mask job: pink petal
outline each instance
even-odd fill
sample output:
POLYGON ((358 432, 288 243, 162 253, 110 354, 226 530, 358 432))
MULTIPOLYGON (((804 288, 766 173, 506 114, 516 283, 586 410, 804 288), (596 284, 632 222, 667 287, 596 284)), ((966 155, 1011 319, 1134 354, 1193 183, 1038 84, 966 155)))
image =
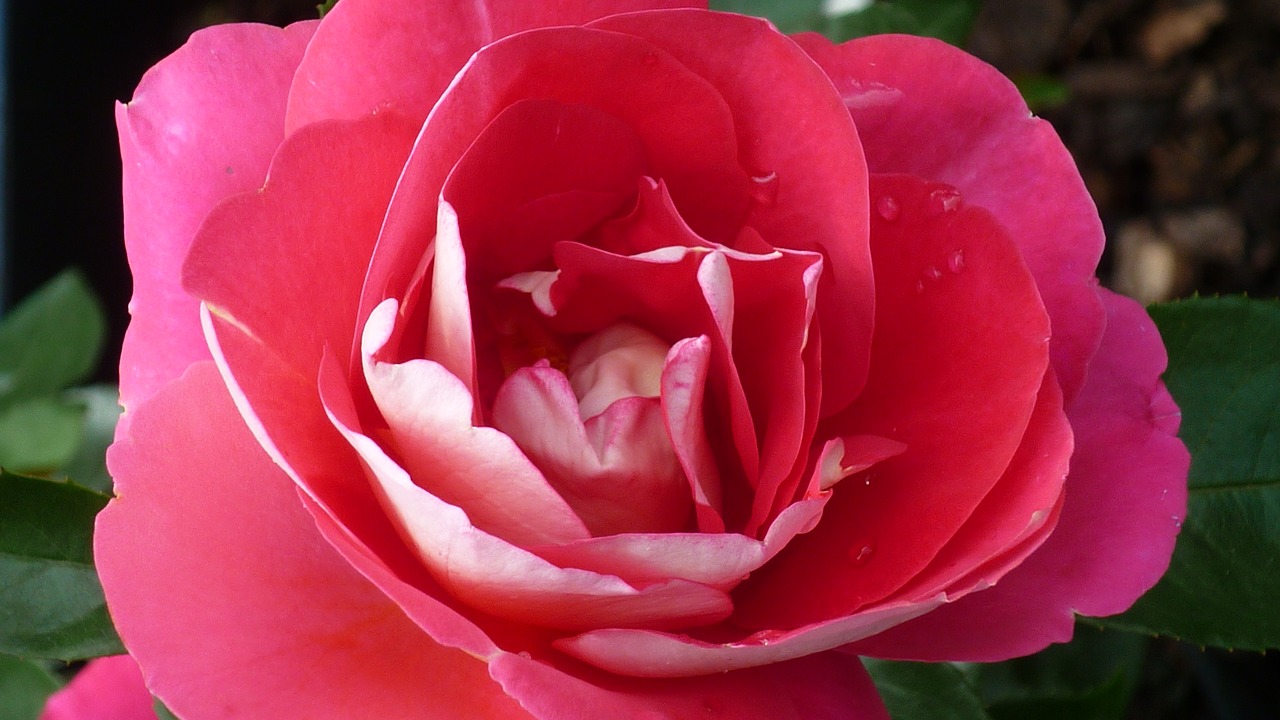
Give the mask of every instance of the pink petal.
POLYGON ((711 642, 677 634, 645 629, 609 628, 588 631, 576 636, 555 641, 554 647, 580 660, 612 673, 636 677, 657 678, 674 678, 715 673, 774 664, 819 653, 874 635, 903 622, 922 615, 939 606, 945 600, 940 596, 926 602, 889 605, 847 617, 825 621, 789 631, 766 630, 725 642, 711 642))
POLYGON ((409 545, 438 582, 467 606, 499 617, 542 626, 565 629, 607 625, 668 627, 712 623, 723 619, 732 610, 726 595, 717 589, 685 581, 673 581, 637 588, 616 577, 577 570, 564 570, 474 526, 464 510, 447 503, 421 487, 370 438, 356 430, 356 412, 349 393, 331 364, 320 381, 330 419, 361 457, 380 501, 409 545))
POLYGON ((243 425, 212 364, 198 364, 138 409, 129 433, 109 450, 109 464, 117 483, 117 496, 97 518, 95 557, 113 619, 155 692, 181 717, 280 717, 345 718, 365 716, 407 718, 520 717, 524 715, 487 676, 484 660, 435 644, 391 601, 359 575, 316 533, 314 519, 301 507, 294 486, 265 455, 243 425))
POLYGON ((471 394, 461 381, 441 365, 427 360, 413 360, 402 364, 382 363, 373 359, 390 335, 397 308, 392 299, 376 308, 366 327, 362 347, 369 390, 388 424, 391 443, 413 481, 446 503, 464 508, 474 526, 519 545, 567 542, 589 536, 582 521, 508 436, 493 428, 472 426, 473 404, 471 394))
POLYGON ((811 530, 821 516, 827 496, 796 502, 782 512, 769 528, 763 541, 733 533, 633 533, 590 538, 562 545, 531 548, 536 554, 562 567, 583 569, 599 573, 616 575, 633 584, 643 585, 674 579, 686 580, 724 589, 731 588, 778 553, 798 534, 811 530))
POLYGON ((134 284, 130 323, 122 351, 121 400, 130 411, 193 363, 209 357, 199 325, 198 303, 179 286, 181 264, 201 222, 217 203, 232 195, 259 187, 266 176, 268 163, 284 136, 283 122, 286 92, 316 23, 306 21, 281 29, 260 25, 222 25, 195 32, 186 45, 151 69, 142 79, 130 103, 115 107, 123 165, 125 238, 134 284))
POLYGON ((834 652, 777 665, 704 677, 654 681, 600 676, 586 679, 567 674, 555 668, 518 655, 501 655, 491 663, 492 676, 522 705, 543 720, 575 720, 579 718, 626 718, 630 720, 889 720, 873 684, 857 659, 834 652))
POLYGON ((608 409, 584 423, 580 417, 578 403, 568 379, 559 371, 544 365, 519 369, 499 389, 492 411, 494 427, 508 435, 547 476, 549 482, 576 512, 593 536, 641 532, 679 532, 690 524, 692 505, 689 485, 682 473, 667 433, 658 399, 633 397, 615 401, 608 409))
POLYGON ((564 104, 550 100, 534 99, 519 101, 502 110, 471 145, 448 176, 441 197, 456 209, 472 277, 488 282, 534 268, 546 267, 555 242, 575 240, 617 211, 635 194, 637 180, 648 170, 640 138, 627 124, 606 112, 580 104, 564 104))
POLYGON ((929 597, 945 589, 952 600, 976 585, 983 587, 994 584, 1013 566, 1006 562, 992 562, 1012 549, 1019 558, 1027 556, 1036 545, 1028 547, 1023 542, 1033 535, 1042 543, 1054 529, 1055 509, 1060 503, 1073 447, 1072 431, 1061 405, 1061 392, 1051 374, 1045 380, 1022 442, 1003 476, 957 533, 951 538, 926 569, 895 595, 902 598, 929 597), (960 577, 964 585, 953 585, 960 577))
POLYGON ((1050 124, 1031 115, 1018 90, 1000 72, 963 51, 933 39, 899 35, 866 37, 836 46, 818 35, 806 34, 794 38, 830 76, 858 126, 872 173, 907 173, 955 186, 970 204, 989 209, 1017 243, 1041 293, 1053 325, 1051 357, 1069 408, 1084 379, 1087 363, 1097 347, 1105 320, 1093 277, 1105 238, 1097 212, 1071 157, 1050 124))
POLYGON ((78 673, 67 686, 50 696, 39 720, 155 720, 152 697, 145 684, 141 672, 133 658, 127 654, 94 659, 78 673))
POLYGON ((819 309, 824 329, 823 416, 844 407, 854 398, 865 380, 874 309, 874 297, 868 233, 867 169, 859 136, 828 79, 797 46, 764 21, 755 18, 691 11, 616 16, 598 21, 593 26, 642 37, 673 56, 714 85, 729 106, 740 145, 739 157, 767 193, 754 207, 747 223, 775 247, 823 252, 826 274, 819 288, 819 309))
POLYGON ((1156 328, 1137 303, 1104 290, 1108 321, 1101 348, 1089 369, 1088 380, 1069 416, 1077 440, 1066 488, 1066 502, 1056 530, 1038 551, 997 585, 856 646, 859 653, 911 659, 993 661, 1028 654, 1071 637, 1076 614, 1099 616, 1122 612, 1157 581, 1166 569, 1186 507, 1186 478, 1190 460, 1184 445, 1175 436, 1179 414, 1158 378, 1167 360, 1156 328))
POLYGON ((530 3, 523 0, 476 0, 467 4, 437 0, 346 0, 327 15, 308 51, 290 93, 288 119, 289 132, 309 123, 330 118, 350 119, 391 107, 422 121, 468 58, 482 47, 504 37, 533 28, 566 25, 580 25, 609 14, 668 7, 706 6, 693 0, 574 0, 552 3, 530 3))
POLYGON ((192 295, 208 303, 218 315, 231 318, 263 342, 305 378, 315 379, 326 346, 344 359, 354 346, 360 289, 386 208, 416 129, 401 116, 385 113, 357 121, 315 124, 290 136, 272 162, 268 184, 260 191, 234 197, 213 210, 201 228, 183 267, 183 285, 192 295))
MULTIPOLYGON (((425 331, 425 359, 437 362, 461 382, 466 393, 474 394, 476 387, 476 363, 470 299, 466 278, 466 257, 463 250, 457 215, 449 204, 442 200, 439 205, 438 232, 433 247, 431 287, 428 316, 425 331)), ((372 321, 366 320, 365 334, 372 321)), ((389 335, 379 344, 385 345, 389 335)), ((472 417, 479 417, 476 410, 472 417)))
POLYGON ((704 400, 711 355, 710 340, 704 335, 679 341, 671 347, 661 380, 661 401, 673 448, 691 488, 698 531, 705 533, 723 533, 725 528, 722 512, 722 491, 719 471, 709 443, 705 425, 704 400))
POLYGON ((954 190, 907 176, 872 176, 873 199, 892 198, 901 209, 891 220, 876 216, 871 227, 876 267, 877 319, 870 380, 849 413, 834 420, 829 430, 839 435, 870 434, 906 443, 906 451, 877 465, 872 483, 838 484, 818 529, 799 538, 736 592, 737 622, 756 628, 791 627, 848 614, 890 595, 929 564, 999 480, 1022 440, 1047 368, 1049 325, 1035 287, 1015 245, 986 211, 963 206, 954 190), (959 252, 965 264, 947 262, 959 252))
POLYGON ((536 99, 567 105, 584 105, 613 116, 636 132, 651 172, 667 181, 671 194, 692 226, 710 237, 735 233, 748 204, 746 173, 738 166, 732 118, 718 91, 667 54, 636 37, 582 28, 559 27, 531 31, 490 44, 467 65, 430 115, 404 171, 366 281, 361 317, 387 297, 402 297, 418 261, 436 231, 436 204, 446 179, 467 150, 503 110, 523 100, 536 99))

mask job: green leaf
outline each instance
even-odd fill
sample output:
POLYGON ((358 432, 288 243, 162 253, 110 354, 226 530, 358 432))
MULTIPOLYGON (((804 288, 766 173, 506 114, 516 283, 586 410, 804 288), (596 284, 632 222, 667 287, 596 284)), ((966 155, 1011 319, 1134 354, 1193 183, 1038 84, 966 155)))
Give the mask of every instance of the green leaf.
POLYGON ((1181 435, 1192 455, 1189 507, 1169 570, 1158 585, 1121 616, 1100 621, 1103 625, 1169 636, 1202 645, 1254 650, 1280 647, 1280 614, 1275 607, 1280 594, 1280 302, 1229 297, 1182 301, 1150 308, 1169 350, 1170 365, 1164 379, 1183 412, 1181 435))
POLYGON ((326 0, 316 6, 319 18, 323 18, 332 10, 338 1, 339 0, 326 0))
POLYGON ((48 697, 60 687, 60 681, 46 669, 37 663, 0 654, 0 720, 37 720, 43 709, 48 697))
POLYGON ((784 33, 792 33, 808 31, 819 31, 824 27, 823 0, 712 0, 709 4, 712 10, 730 12, 767 18, 784 33))
POLYGON ((179 718, 168 709, 159 698, 154 698, 153 707, 158 720, 179 720, 179 718))
POLYGON ((105 337, 105 317, 100 305, 79 273, 71 269, 60 274, 13 309, 0 323, 0 408, 19 401, 55 393, 83 379, 95 365, 105 337))
POLYGON ((118 403, 119 393, 114 385, 91 385, 65 391, 63 397, 83 408, 83 433, 74 456, 59 466, 60 471, 78 484, 102 492, 110 492, 112 481, 106 469, 105 458, 106 449, 113 440, 114 430, 122 411, 118 403))
POLYGON ((76 404, 68 403, 53 397, 42 397, 23 401, 0 410, 0 466, 18 472, 47 474, 71 460, 80 444, 84 428, 84 408, 76 404))
POLYGON ((92 534, 94 518, 109 499, 105 495, 67 483, 20 476, 0 471, 0 652, 26 657, 48 658, 69 661, 124 652, 106 610, 102 592, 92 561, 92 534))
POLYGON ((993 720, 1121 720, 1124 716, 1127 698, 1125 691, 1125 679, 1118 675, 1103 685, 1089 691, 1074 695, 1037 697, 1008 701, 989 707, 989 714, 993 720))
POLYGON ((887 33, 902 33, 936 38, 960 47, 967 39, 979 11, 979 2, 975 0, 886 0, 872 4, 865 8, 831 18, 825 32, 834 42, 842 42, 855 38, 887 33))
POLYGON ((1038 113, 1045 110, 1063 106, 1069 102, 1071 96, 1069 87, 1061 79, 1046 75, 1035 74, 1031 75, 1014 76, 1013 80, 1031 110, 1038 113))
POLYGON ((949 664, 915 663, 864 659, 866 666, 893 720, 991 720, 990 716, 985 713, 973 687, 960 670, 949 664))
POLYGON ((1081 720, 1121 720, 1141 674, 1149 638, 1131 633, 1101 630, 1079 623, 1071 643, 1054 645, 1034 655, 1000 663, 968 665, 988 711, 995 720, 1070 718, 1081 720))

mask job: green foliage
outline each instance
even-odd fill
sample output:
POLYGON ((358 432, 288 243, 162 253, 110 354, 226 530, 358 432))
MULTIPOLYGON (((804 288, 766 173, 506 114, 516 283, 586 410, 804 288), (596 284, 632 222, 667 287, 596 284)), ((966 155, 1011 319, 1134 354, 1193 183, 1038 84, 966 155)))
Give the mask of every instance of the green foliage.
POLYGON ((68 661, 124 652, 108 616, 92 558, 93 519, 109 499, 103 494, 70 484, 0 472, 0 652, 24 657, 47 658, 68 661))
POLYGON ((39 397, 20 401, 0 411, 0 466, 17 472, 36 473, 48 473, 70 461, 79 447, 84 428, 84 408, 55 397, 39 397))
POLYGON ((768 18, 783 32, 790 33, 820 30, 825 20, 823 9, 823 0, 710 0, 710 9, 768 18))
POLYGON ((824 31, 835 43, 875 34, 900 33, 936 38, 957 46, 963 46, 975 21, 979 7, 978 0, 881 0, 862 9, 831 18, 824 31))
POLYGON ((153 708, 158 720, 179 720, 176 715, 171 712, 157 697, 153 703, 153 708))
POLYGON ((1031 110, 1037 113, 1065 105, 1070 101, 1070 88, 1060 79, 1048 75, 1036 74, 1013 77, 1014 82, 1031 110))
POLYGON ((953 665, 888 661, 867 659, 866 666, 893 720, 993 720, 984 710, 973 686, 963 673, 953 665))
POLYGON ((1183 412, 1182 436, 1192 455, 1189 508, 1170 568, 1161 582, 1124 615, 1102 621, 1107 626, 1169 636, 1202 645, 1254 650, 1280 647, 1280 615, 1275 606, 1280 593, 1280 303, 1228 297, 1177 302, 1151 308, 1169 351, 1170 365, 1164 379, 1183 412))
POLYGON ((9 407, 21 401, 55 393, 83 379, 94 366, 101 351, 105 335, 105 317, 100 305, 79 273, 71 269, 62 273, 34 293, 6 315, 0 325, 0 408, 9 407))
POLYGON ((336 4, 338 0, 326 0, 316 6, 319 18, 322 18, 330 12, 336 4))
POLYGON ((38 663, 0 654, 0 720, 37 720, 48 697, 60 687, 60 681, 42 665, 38 663))
POLYGON ((791 33, 810 31, 824 33, 836 43, 873 34, 904 33, 938 38, 955 45, 963 45, 979 10, 979 0, 878 0, 859 10, 828 16, 822 0, 713 0, 709 5, 713 9, 769 18, 782 32, 791 33))
POLYGON ((1020 720, 1027 717, 1042 720, 1122 720, 1141 672, 1148 642, 1147 638, 1129 633, 1100 630, 1080 624, 1071 643, 1052 646, 1034 655, 1001 663, 971 665, 968 669, 993 720, 1020 720))

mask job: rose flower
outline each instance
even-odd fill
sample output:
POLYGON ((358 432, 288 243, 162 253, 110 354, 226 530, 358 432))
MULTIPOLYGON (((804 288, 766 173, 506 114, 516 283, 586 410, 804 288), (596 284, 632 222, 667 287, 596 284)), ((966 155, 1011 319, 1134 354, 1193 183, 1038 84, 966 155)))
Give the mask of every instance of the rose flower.
POLYGON ((1166 360, 1157 331, 1137 304, 1099 288, 1094 273, 1103 242, 1100 221, 1068 154, 1049 125, 1031 116, 1012 84, 982 62, 935 40, 885 35, 834 45, 817 36, 785 37, 763 20, 707 11, 682 0, 481 1, 343 0, 323 20, 279 28, 236 24, 205 29, 150 71, 117 115, 123 156, 126 237, 135 286, 120 375, 125 414, 108 457, 118 496, 99 518, 95 551, 112 616, 153 691, 183 718, 885 718, 858 655, 929 660, 998 660, 1069 639, 1075 614, 1105 615, 1125 609, 1164 572, 1185 505, 1186 452, 1175 436, 1179 413, 1159 379, 1166 360))

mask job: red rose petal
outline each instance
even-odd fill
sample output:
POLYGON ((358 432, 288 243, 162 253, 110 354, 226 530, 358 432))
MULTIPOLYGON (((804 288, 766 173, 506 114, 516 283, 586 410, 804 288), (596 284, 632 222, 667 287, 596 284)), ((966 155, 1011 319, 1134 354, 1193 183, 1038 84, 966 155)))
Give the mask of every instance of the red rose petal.
POLYGON ((524 0, 479 0, 463 3, 435 0, 346 0, 326 16, 300 67, 289 96, 288 132, 323 119, 350 119, 391 107, 421 122, 472 54, 494 41, 532 28, 579 25, 613 13, 676 7, 706 7, 706 3, 693 0, 564 0, 549 4, 524 0))
POLYGON ((390 334, 396 311, 394 300, 377 307, 365 329, 363 348, 368 387, 389 427, 389 444, 415 482, 446 502, 464 508, 475 526, 521 546, 572 541, 590 536, 580 518, 507 435, 494 428, 472 426, 472 397, 461 381, 439 364, 425 360, 414 360, 401 364, 381 363, 372 358, 390 334))
POLYGON ((639 136, 650 171, 664 179, 690 226, 712 238, 734 234, 747 209, 749 180, 738 164, 732 117, 716 89, 659 49, 635 37, 596 30, 563 27, 531 31, 493 43, 474 57, 430 116, 405 167, 365 283, 361 318, 386 297, 402 297, 431 238, 436 234, 437 199, 449 174, 478 135, 506 108, 519 101, 532 98, 585 106, 612 115, 627 125, 639 136))
POLYGON ((199 325, 198 304, 180 285, 182 261, 204 217, 218 203, 231 195, 261 187, 273 154, 284 137, 283 114, 287 89, 316 23, 308 21, 282 30, 262 25, 222 25, 195 32, 187 44, 151 69, 142 79, 130 103, 115 106, 122 158, 125 235, 134 288, 130 305, 131 319, 122 349, 120 387, 122 404, 129 412, 192 363, 209 357, 199 325))
POLYGON ((583 421, 579 414, 579 404, 567 377, 559 370, 543 365, 518 369, 500 388, 492 408, 494 427, 510 436, 575 510, 594 536, 641 532, 659 533, 684 531, 692 519, 692 498, 688 481, 684 477, 667 432, 660 401, 656 398, 630 397, 617 400, 599 414, 583 421))
POLYGON ((300 507, 297 492, 244 427, 211 363, 197 364, 138 409, 128 433, 108 451, 118 495, 97 518, 94 555, 112 616, 124 641, 143 668, 150 688, 183 717, 277 717, 344 718, 370 716, 428 720, 464 717, 511 718, 525 715, 487 676, 484 660, 435 644, 382 593, 367 582, 318 535, 312 517, 300 507))
POLYGON ((314 380, 326 346, 344 357, 357 339, 356 313, 362 282, 393 189, 416 130, 404 117, 385 113, 358 121, 315 124, 290 136, 272 162, 269 181, 261 191, 238 195, 211 211, 192 245, 183 268, 183 287, 262 341, 301 375, 314 380))
POLYGON ((826 77, 797 46, 761 19, 691 11, 614 16, 598 21, 593 26, 642 37, 673 56, 714 85, 730 108, 739 143, 739 155, 758 183, 768 186, 768 195, 755 205, 748 222, 773 247, 818 251, 824 255, 825 271, 819 290, 819 311, 823 328, 823 416, 846 406, 862 387, 866 374, 874 311, 874 295, 868 233, 867 167, 862 155, 864 143, 826 77))
POLYGON ((418 557, 442 586, 468 606, 499 617, 540 626, 564 629, 609 625, 652 627, 675 627, 719 622, 732 610, 726 594, 698 583, 676 580, 637 588, 616 577, 579 570, 564 570, 474 526, 464 510, 449 504, 422 488, 372 439, 358 431, 353 402, 335 364, 330 363, 321 378, 321 390, 333 424, 360 455, 382 504, 418 557))
POLYGON ((442 190, 442 199, 456 209, 471 276, 489 282, 532 269, 546 267, 555 242, 574 240, 614 213, 635 194, 637 180, 648 171, 642 144, 634 131, 616 117, 586 105, 568 105, 549 100, 522 100, 503 110, 483 131, 454 167, 442 190))
POLYGON ((685 635, 646 629, 618 628, 614 627, 588 631, 576 636, 555 641, 553 646, 571 656, 612 673, 645 678, 676 678, 737 670, 774 664, 826 651, 875 634, 928 612, 944 602, 940 596, 927 602, 895 604, 787 631, 767 630, 721 642, 704 641, 685 635))
POLYGON ((1178 412, 1159 378, 1167 360, 1155 326, 1138 303, 1104 291, 1108 321, 1101 348, 1090 366, 1088 379, 1069 415, 1076 434, 1076 448, 1066 486, 1066 502, 1055 531, 1040 549, 991 589, 975 594, 856 646, 860 653, 919 660, 996 661, 1036 652, 1052 642, 1064 642, 1072 636, 1076 613, 1098 617, 1123 611, 1156 582, 1166 569, 1186 507, 1187 450, 1177 438, 1178 412))
POLYGON ((899 35, 866 37, 836 46, 820 36, 807 33, 794 38, 830 76, 857 124, 867 155, 867 163, 873 173, 907 173, 950 184, 960 190, 967 203, 989 209, 1018 245, 1036 281, 1053 326, 1051 357, 1069 409, 1083 381, 1087 363, 1099 344, 1105 317, 1096 292, 1095 270, 1105 240, 1095 206, 1068 151, 1049 123, 1032 116, 1016 87, 995 68, 954 47, 934 39, 899 35))
POLYGON ((64 687, 49 697, 39 720, 156 720, 152 697, 144 683, 140 668, 130 655, 116 655, 92 660, 64 687))
POLYGON ((755 628, 791 627, 848 614, 888 596, 924 568, 970 516, 1004 472, 1021 442, 1048 364, 1049 323, 1032 280, 1012 241, 986 211, 965 207, 953 189, 906 176, 872 176, 873 199, 891 198, 898 212, 872 219, 872 244, 876 270, 877 318, 870 379, 864 392, 846 415, 835 419, 828 431, 838 435, 871 434, 907 444, 905 452, 880 463, 871 484, 839 484, 817 530, 800 537, 735 593, 736 621, 755 628))
POLYGON ((888 715, 869 677, 856 658, 830 653, 772 666, 704 677, 657 681, 599 676, 591 681, 566 674, 552 667, 518 655, 500 655, 491 664, 491 675, 526 708, 545 720, 574 720, 578 718, 625 718, 636 720, 888 720, 888 715))
POLYGON ((930 597, 945 589, 952 599, 978 585, 993 585, 1011 566, 1006 562, 991 563, 994 559, 1015 548, 1022 557, 1031 551, 1022 542, 1032 535, 1038 535, 1040 543, 1054 530, 1055 509, 1061 498, 1073 447, 1072 429, 1062 409, 1061 391, 1051 373, 1044 380, 1037 403, 1017 452, 999 481, 957 533, 950 539, 926 569, 894 595, 903 599, 930 597), (954 585, 962 577, 962 585, 954 585))

